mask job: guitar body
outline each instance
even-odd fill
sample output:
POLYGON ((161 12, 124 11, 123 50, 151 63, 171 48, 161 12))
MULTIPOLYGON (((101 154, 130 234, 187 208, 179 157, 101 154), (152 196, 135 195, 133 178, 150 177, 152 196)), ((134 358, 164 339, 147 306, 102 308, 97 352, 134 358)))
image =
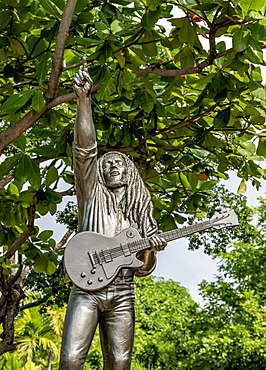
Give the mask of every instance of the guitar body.
POLYGON ((127 228, 115 237, 108 237, 104 235, 88 231, 84 231, 77 234, 72 238, 65 249, 64 262, 67 273, 73 283, 83 290, 88 291, 94 291, 99 290, 105 287, 115 279, 121 268, 131 268, 135 269, 140 268, 144 263, 137 259, 137 253, 129 252, 127 244, 141 239, 141 237, 136 229, 132 228, 127 228), (108 250, 112 250, 113 256, 111 254, 108 250))

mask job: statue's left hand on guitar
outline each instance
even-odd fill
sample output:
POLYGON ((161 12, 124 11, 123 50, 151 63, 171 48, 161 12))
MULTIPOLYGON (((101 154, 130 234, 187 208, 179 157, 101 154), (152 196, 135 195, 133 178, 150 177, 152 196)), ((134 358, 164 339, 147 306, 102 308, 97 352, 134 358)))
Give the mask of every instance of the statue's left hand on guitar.
POLYGON ((149 242, 151 246, 150 250, 157 252, 155 251, 159 251, 164 250, 167 245, 167 243, 165 239, 159 235, 153 235, 153 236, 149 238, 149 242))

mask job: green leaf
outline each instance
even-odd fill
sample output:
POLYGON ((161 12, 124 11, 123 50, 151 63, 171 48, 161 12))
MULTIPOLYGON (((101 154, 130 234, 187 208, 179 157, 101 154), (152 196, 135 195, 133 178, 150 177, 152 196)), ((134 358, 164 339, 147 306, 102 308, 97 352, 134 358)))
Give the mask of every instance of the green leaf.
POLYGON ((45 128, 35 128, 30 131, 32 135, 36 136, 42 139, 46 139, 48 138, 55 139, 59 137, 60 137, 61 133, 57 130, 45 128))
POLYGON ((215 185, 219 183, 219 180, 213 180, 209 181, 205 181, 201 184, 199 189, 200 191, 204 191, 212 189, 215 185))
POLYGON ((52 167, 48 169, 46 177, 46 186, 48 187, 54 182, 58 179, 58 173, 57 169, 53 166, 52 167))
POLYGON ((34 271, 37 273, 41 273, 45 271, 47 267, 48 259, 48 255, 46 254, 42 254, 41 257, 38 257, 35 262, 34 267, 34 271))
POLYGON ((150 10, 155 11, 158 6, 159 8, 161 1, 162 0, 145 0, 147 1, 147 5, 150 10))
POLYGON ((168 231, 176 229, 176 224, 174 219, 173 216, 167 213, 161 217, 159 221, 160 223, 161 228, 165 231, 168 231))
POLYGON ((24 154, 21 158, 15 170, 15 176, 20 183, 23 184, 27 181, 29 181, 32 186, 37 190, 39 189, 41 182, 40 170, 37 164, 33 161, 32 161, 28 155, 24 154))
POLYGON ((49 145, 45 145, 43 146, 37 147, 32 149, 32 152, 46 157, 53 158, 55 154, 55 148, 49 145))
POLYGON ((252 82, 249 82, 249 88, 252 95, 257 98, 263 101, 265 101, 266 99, 266 91, 262 84, 259 83, 254 81, 250 81, 252 82))
POLYGON ((226 126, 227 126, 228 123, 230 119, 230 112, 231 108, 229 107, 225 109, 225 110, 218 112, 214 118, 213 123, 214 127, 218 128, 222 128, 226 126))
POLYGON ((43 0, 39 0, 40 3, 43 8, 47 11, 49 15, 51 14, 57 18, 61 18, 62 11, 51 1, 43 0))
POLYGON ((100 90, 97 94, 97 96, 96 96, 98 101, 103 100, 103 101, 107 99, 112 94, 113 94, 116 89, 116 85, 117 79, 119 72, 119 70, 116 70, 116 71, 106 77, 101 83, 103 83, 103 85, 100 90))
POLYGON ((156 10, 152 10, 148 9, 144 15, 141 21, 142 27, 148 30, 152 30, 159 19, 161 14, 161 9, 159 6, 156 10))
POLYGON ((42 231, 38 236, 41 240, 45 242, 46 241, 53 235, 53 231, 51 230, 44 230, 46 231, 42 231))
POLYGON ((190 48, 189 47, 185 47, 177 54, 176 54, 174 58, 175 62, 180 62, 181 66, 181 68, 186 68, 193 67, 194 65, 194 56, 190 48))
POLYGON ((62 200, 62 195, 49 188, 48 188, 45 193, 46 199, 50 202, 54 204, 57 204, 61 202, 62 200))
POLYGON ((83 11, 86 6, 87 6, 88 2, 87 0, 78 0, 74 11, 74 14, 76 14, 83 11))
POLYGON ((9 113, 14 112, 23 107, 31 98, 35 91, 36 90, 28 90, 26 91, 25 91, 20 94, 14 94, 9 97, 4 103, 2 107, 2 111, 5 112, 9 113))
POLYGON ((256 10, 258 11, 263 8, 264 4, 265 6, 265 1, 263 0, 240 0, 239 3, 239 4, 242 9, 244 17, 245 16, 252 10, 256 10))
POLYGON ((240 194, 244 194, 246 192, 247 188, 246 183, 244 179, 243 178, 237 190, 237 193, 240 194))
POLYGON ((22 39, 16 39, 8 37, 10 38, 8 38, 10 45, 10 47, 16 56, 21 56, 25 54, 27 52, 28 46, 22 39))
POLYGON ((13 141, 14 146, 18 148, 22 151, 24 152, 26 148, 26 136, 25 134, 21 134, 17 139, 13 141))
POLYGON ((36 112, 40 112, 44 107, 46 103, 46 101, 43 96, 43 93, 39 90, 38 89, 34 95, 33 94, 32 103, 32 107, 36 112))
POLYGON ((47 80, 47 75, 49 68, 50 70, 50 65, 48 62, 49 58, 51 58, 51 53, 49 52, 44 53, 39 59, 39 62, 36 67, 36 75, 38 79, 39 84, 41 85, 46 78, 47 80))
POLYGON ((248 141, 244 143, 240 143, 240 145, 237 150, 237 154, 238 153, 243 156, 250 156, 256 153, 256 147, 254 143, 252 142, 248 142, 248 141))
POLYGON ((15 176, 17 180, 23 184, 24 183, 29 179, 32 174, 32 171, 31 160, 28 155, 25 154, 24 156, 23 154, 15 170, 15 176))
POLYGON ((263 62, 263 54, 261 50, 262 49, 258 50, 250 45, 243 53, 241 57, 241 55, 238 56, 241 62, 242 61, 244 63, 248 61, 249 61, 252 63, 259 64, 263 62))
POLYGON ((109 35, 110 32, 108 28, 105 23, 101 22, 95 22, 95 26, 97 30, 101 33, 106 34, 104 35, 109 35))
POLYGON ((103 44, 104 41, 100 40, 98 37, 94 38, 80 37, 77 36, 75 39, 76 43, 87 46, 88 44, 88 46, 95 45, 99 45, 103 44))
POLYGON ((48 275, 52 275, 56 270, 57 268, 54 262, 53 262, 49 260, 47 262, 46 271, 48 275))
POLYGON ((249 34, 245 27, 243 26, 241 26, 233 35, 232 41, 233 43, 233 47, 236 52, 241 52, 245 50, 249 45, 249 34))
POLYGON ((19 191, 16 185, 12 183, 10 183, 8 187, 8 189, 9 193, 16 196, 17 197, 19 197, 19 191))
POLYGON ((166 210, 168 206, 167 205, 163 200, 157 197, 153 197, 152 200, 155 207, 161 210, 166 210))
POLYGON ((217 93, 222 91, 227 88, 227 80, 225 76, 220 72, 218 72, 213 78, 211 82, 211 84, 214 89, 217 93))
POLYGON ((8 174, 10 170, 14 169, 15 165, 17 164, 20 159, 22 155, 22 153, 19 153, 11 157, 5 159, 0 165, 0 177, 1 179, 6 175, 8 174))
POLYGON ((262 137, 259 139, 259 143, 257 149, 257 155, 265 156, 266 154, 266 138, 262 137))
POLYGON ((182 27, 178 33, 179 40, 184 43, 188 43, 188 45, 193 46, 194 43, 196 39, 197 35, 194 27, 190 24, 188 19, 186 18, 183 23, 182 27))
POLYGON ((118 20, 115 20, 111 23, 110 28, 113 34, 115 34, 123 30, 124 26, 123 27, 123 23, 118 20))
POLYGON ((186 175, 182 172, 181 171, 180 176, 181 182, 183 186, 191 190, 192 190, 192 186, 190 184, 186 175))

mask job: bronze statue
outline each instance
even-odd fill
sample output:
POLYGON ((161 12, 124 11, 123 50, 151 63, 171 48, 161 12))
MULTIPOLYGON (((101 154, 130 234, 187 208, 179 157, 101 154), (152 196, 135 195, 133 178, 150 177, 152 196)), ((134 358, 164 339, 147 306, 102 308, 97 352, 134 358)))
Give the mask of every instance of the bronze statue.
POLYGON ((83 67, 79 70, 74 79, 73 88, 78 98, 78 106, 74 134, 73 154, 74 168, 79 215, 79 222, 78 231, 92 231, 112 237, 129 227, 133 227, 137 229, 142 237, 149 237, 151 248, 140 252, 138 258, 143 261, 143 267, 136 269, 122 268, 118 274, 108 286, 97 291, 89 292, 81 289, 74 285, 71 292, 67 310, 61 351, 60 370, 81 370, 85 361, 98 323, 99 323, 100 335, 104 365, 104 370, 130 370, 131 357, 134 333, 134 293, 133 276, 146 276, 154 270, 156 263, 156 251, 165 248, 166 241, 157 235, 157 225, 152 215, 153 209, 150 196, 133 162, 129 160, 127 156, 118 152, 108 152, 97 161, 97 144, 91 109, 91 95, 92 81, 87 70, 86 63, 83 61, 83 67))

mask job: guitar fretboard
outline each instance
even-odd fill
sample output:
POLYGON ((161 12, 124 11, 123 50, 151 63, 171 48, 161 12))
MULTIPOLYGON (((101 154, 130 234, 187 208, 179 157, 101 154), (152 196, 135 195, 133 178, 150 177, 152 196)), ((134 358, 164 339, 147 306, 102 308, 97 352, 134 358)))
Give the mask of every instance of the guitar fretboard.
MULTIPOLYGON (((143 250, 150 248, 149 238, 143 238, 145 239, 140 239, 109 249, 99 251, 95 251, 92 255, 92 259, 94 260, 95 264, 100 264, 109 262, 118 257, 123 256, 134 254, 143 250)), ((167 242, 190 235, 197 232, 205 230, 212 227, 212 222, 209 220, 202 222, 166 232, 160 234, 161 237, 164 238, 167 242)))

